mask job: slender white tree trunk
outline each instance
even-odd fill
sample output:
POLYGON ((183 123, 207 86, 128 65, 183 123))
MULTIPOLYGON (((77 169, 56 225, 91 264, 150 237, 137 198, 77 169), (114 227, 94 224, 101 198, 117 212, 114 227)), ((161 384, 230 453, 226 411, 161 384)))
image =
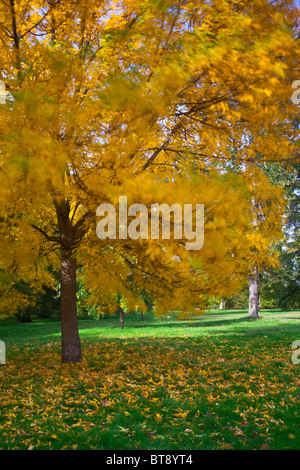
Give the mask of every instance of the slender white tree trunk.
POLYGON ((259 315, 259 305, 258 274, 258 268, 256 267, 251 273, 249 276, 249 317, 258 317, 259 315))

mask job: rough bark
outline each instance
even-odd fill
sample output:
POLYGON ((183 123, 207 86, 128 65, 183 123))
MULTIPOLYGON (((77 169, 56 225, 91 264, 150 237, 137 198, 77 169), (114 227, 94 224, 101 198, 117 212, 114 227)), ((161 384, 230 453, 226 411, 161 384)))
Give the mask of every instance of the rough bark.
POLYGON ((259 306, 258 275, 258 269, 257 267, 250 273, 249 278, 249 317, 257 318, 259 315, 259 306))
POLYGON ((62 247, 61 252, 61 331, 62 353, 62 362, 65 363, 82 361, 81 347, 78 329, 76 297, 76 259, 73 258, 70 251, 62 247))
POLYGON ((81 229, 75 230, 70 219, 70 205, 68 200, 62 197, 54 198, 60 234, 61 256, 61 333, 62 355, 62 362, 65 363, 74 362, 74 363, 82 361, 81 347, 78 328, 77 311, 76 284, 76 259, 74 255, 75 252, 77 232, 81 229))

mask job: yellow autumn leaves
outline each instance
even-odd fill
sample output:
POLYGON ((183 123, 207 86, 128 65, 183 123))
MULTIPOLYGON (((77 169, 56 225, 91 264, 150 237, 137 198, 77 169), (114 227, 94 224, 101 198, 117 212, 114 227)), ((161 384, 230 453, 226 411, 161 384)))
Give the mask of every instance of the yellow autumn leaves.
MULTIPOLYGON (((96 297, 103 297, 105 305, 121 291, 131 304, 142 306, 137 293, 147 289, 157 300, 160 312, 176 307, 186 311, 192 303, 199 303, 202 309, 209 296, 233 292, 251 268, 250 264, 265 265, 274 257, 269 248, 280 235, 284 207, 279 189, 272 188, 262 171, 255 169, 256 162, 292 160, 297 152, 296 130, 293 124, 295 110, 289 100, 290 84, 294 77, 299 48, 291 32, 296 19, 296 10, 289 1, 279 6, 265 0, 241 3, 216 1, 158 2, 132 0, 101 2, 80 0, 75 7, 71 1, 60 3, 32 2, 30 12, 26 1, 20 0, 10 8, 4 5, 1 14, 0 33, 3 40, 3 75, 9 93, 6 105, 1 107, 0 138, 0 199, 5 221, 1 228, 3 235, 20 245, 13 253, 24 264, 36 267, 37 278, 50 264, 57 266, 54 254, 60 247, 57 237, 67 237, 58 231, 58 206, 70 207, 67 217, 73 236, 73 254, 86 271, 86 281, 96 297), (95 232, 95 210, 100 203, 114 201, 122 193, 135 203, 197 203, 205 205, 205 247, 197 253, 185 253, 183 244, 141 240, 130 244, 97 240, 95 232), (76 227, 84 220, 84 228, 76 238, 76 227)), ((4 243, 0 248, 0 266, 9 270, 4 243)))
POLYGON ((296 395, 299 382, 296 369, 291 364, 284 346, 286 342, 264 338, 253 327, 250 341, 241 344, 237 338, 244 331, 232 327, 233 336, 224 334, 227 327, 220 318, 221 330, 218 336, 213 316, 211 326, 202 337, 199 328, 186 328, 181 336, 178 328, 175 334, 171 325, 151 336, 145 331, 146 337, 137 332, 138 337, 116 338, 103 341, 98 338, 84 342, 85 358, 81 365, 60 365, 57 344, 46 344, 39 350, 33 348, 33 343, 21 350, 15 347, 9 348, 9 358, 5 369, 1 369, 0 448, 35 448, 42 449, 83 448, 126 448, 137 449, 142 443, 142 448, 183 448, 187 449, 218 448, 260 448, 264 445, 273 448, 292 445, 297 434, 296 395), (277 437, 284 437, 284 445, 277 437))

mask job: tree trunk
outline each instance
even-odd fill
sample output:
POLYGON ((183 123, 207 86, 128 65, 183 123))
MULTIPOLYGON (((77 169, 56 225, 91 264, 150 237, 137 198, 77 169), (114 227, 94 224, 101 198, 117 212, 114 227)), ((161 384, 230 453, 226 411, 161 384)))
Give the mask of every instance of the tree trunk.
POLYGON ((124 311, 120 306, 119 313, 120 322, 119 327, 120 329, 124 329, 124 311))
POLYGON ((224 303, 223 299, 222 299, 219 306, 219 309, 224 309, 224 303))
POLYGON ((251 273, 249 276, 249 317, 254 317, 254 318, 259 316, 259 302, 258 281, 258 268, 256 267, 251 273))
POLYGON ((61 330, 62 352, 62 362, 65 363, 74 362, 74 363, 82 361, 81 347, 78 329, 76 297, 76 259, 71 257, 71 251, 63 247, 61 249, 61 330))
POLYGON ((23 323, 27 323, 32 322, 31 318, 30 317, 30 311, 28 307, 25 307, 20 313, 18 317, 20 322, 23 323))

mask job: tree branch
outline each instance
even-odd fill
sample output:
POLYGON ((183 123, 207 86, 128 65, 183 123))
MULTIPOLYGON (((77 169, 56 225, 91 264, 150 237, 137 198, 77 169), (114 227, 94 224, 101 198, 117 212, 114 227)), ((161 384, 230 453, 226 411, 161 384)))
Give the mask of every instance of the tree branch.
POLYGON ((91 219, 92 218, 94 214, 93 215, 92 211, 88 211, 82 216, 80 220, 77 221, 73 228, 74 238, 76 241, 81 240, 86 233, 87 233, 88 229, 85 225, 86 221, 91 219))
POLYGON ((39 227, 33 224, 30 226, 39 232, 49 241, 54 242, 59 244, 61 243, 61 239, 60 237, 50 236, 42 229, 39 227))

